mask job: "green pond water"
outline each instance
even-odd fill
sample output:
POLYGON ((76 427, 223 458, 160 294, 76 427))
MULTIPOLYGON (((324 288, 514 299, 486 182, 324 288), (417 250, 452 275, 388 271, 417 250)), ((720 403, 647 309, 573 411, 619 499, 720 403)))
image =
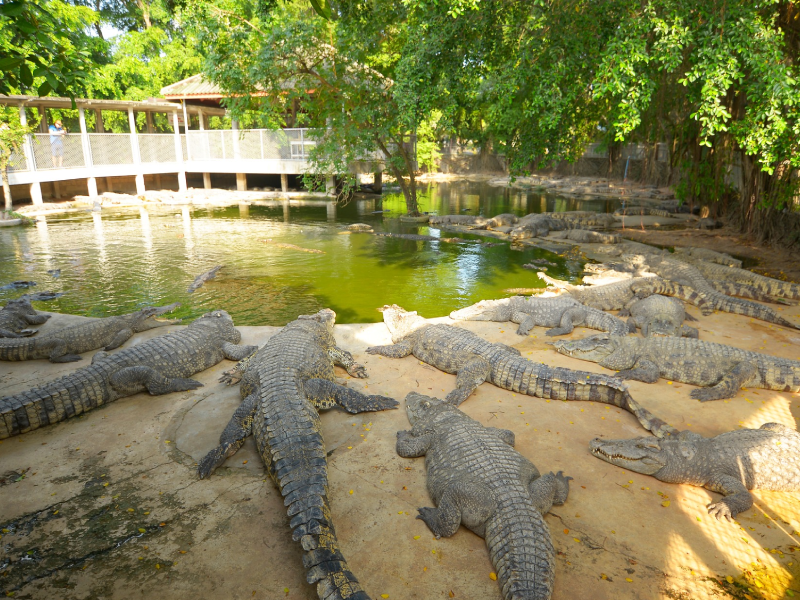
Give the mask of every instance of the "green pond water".
MULTIPOLYGON (((180 207, 105 209, 100 213, 81 212, 50 216, 29 227, 0 228, 0 285, 17 280, 35 280, 38 285, 27 290, 0 290, 0 302, 29 292, 51 291, 64 293, 59 299, 35 304, 38 309, 100 317, 178 301, 183 306, 172 314, 189 319, 216 308, 226 309, 239 325, 283 325, 300 314, 309 314, 327 306, 336 311, 338 323, 376 322, 382 319, 376 308, 393 302, 427 317, 441 316, 482 299, 505 297, 504 288, 543 287, 535 272, 521 266, 540 257, 556 263, 546 271, 553 277, 575 281, 581 274, 583 264, 537 248, 514 249, 506 242, 491 247, 481 244, 491 239, 402 224, 397 217, 405 210, 401 194, 389 192, 380 197, 335 207, 322 201, 304 204, 276 201, 220 208, 180 207), (472 239, 466 244, 407 240, 363 234, 341 234, 346 224, 366 222, 379 231, 472 239), (225 265, 215 278, 190 295, 186 289, 196 276, 219 264, 225 265), (290 244, 321 253, 308 253, 275 244, 290 244)), ((420 210, 485 215, 574 210, 612 211, 615 203, 602 201, 583 202, 476 183, 434 183, 422 188, 420 210)))

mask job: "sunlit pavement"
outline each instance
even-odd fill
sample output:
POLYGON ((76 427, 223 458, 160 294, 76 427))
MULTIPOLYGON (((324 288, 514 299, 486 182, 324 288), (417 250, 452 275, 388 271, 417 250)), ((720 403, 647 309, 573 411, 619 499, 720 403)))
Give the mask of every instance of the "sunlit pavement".
MULTIPOLYGON (((154 397, 140 393, 70 421, 0 442, 0 590, 20 598, 316 598, 316 590, 305 582, 300 545, 292 541, 284 504, 250 441, 209 480, 199 481, 192 465, 213 446, 239 400, 238 388, 216 383, 221 372, 233 364, 227 361, 196 376, 206 386, 191 392, 154 397)), ((562 470, 573 478, 569 500, 546 517, 558 555, 554 598, 719 598, 778 598, 800 593, 796 577, 800 555, 800 506, 797 494, 756 491, 756 505, 731 524, 708 517, 705 506, 718 496, 701 488, 670 484, 626 471, 592 457, 586 448, 593 437, 625 438, 644 434, 634 417, 617 408, 583 402, 566 403, 516 395, 485 384, 462 405, 463 410, 486 425, 514 430, 518 449, 544 472, 562 470)), ((436 540, 415 516, 417 507, 431 505, 425 488, 424 459, 401 459, 394 451, 396 430, 409 428, 402 402, 399 411, 353 415, 334 409, 321 416, 329 459, 332 514, 345 557, 372 598, 501 598, 483 540, 463 528, 452 538, 436 540)), ((729 400, 702 404, 689 398, 690 385, 661 381, 656 384, 630 383, 635 399, 674 426, 710 436, 742 426, 755 427, 772 420, 795 427, 800 413, 800 398, 793 394, 750 389, 729 400)), ((396 360, 366 355, 366 346, 391 342, 384 324, 336 326, 337 341, 367 367, 370 380, 350 379, 338 368, 339 380, 356 389, 403 399, 410 390, 443 397, 456 379, 410 357, 396 360)), ((701 338, 795 359, 800 358, 800 332, 724 312, 704 317, 692 306, 687 310, 700 319, 701 338)), ((490 340, 514 344, 529 360, 609 374, 597 365, 557 355, 540 327, 528 338, 517 337, 514 324, 459 323, 490 340)), ((58 365, 42 361, 0 365, 0 384, 8 395, 89 364, 89 354, 82 363, 58 365)), ((279 328, 242 326, 243 343, 263 343, 279 328)), ((55 329, 76 318, 55 316, 42 330, 55 329)), ((786 317, 800 323, 799 307, 777 308, 786 317)), ((167 327, 136 336, 128 345, 165 333, 167 327)), ((591 334, 592 330, 576 329, 574 338, 591 334)))

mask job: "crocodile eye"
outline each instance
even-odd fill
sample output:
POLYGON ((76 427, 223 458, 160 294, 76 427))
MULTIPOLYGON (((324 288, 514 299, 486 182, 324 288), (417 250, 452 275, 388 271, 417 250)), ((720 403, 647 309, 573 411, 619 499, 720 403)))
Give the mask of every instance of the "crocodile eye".
POLYGON ((423 402, 422 403, 422 407, 425 408, 429 408, 431 405, 429 401, 425 401, 423 402))

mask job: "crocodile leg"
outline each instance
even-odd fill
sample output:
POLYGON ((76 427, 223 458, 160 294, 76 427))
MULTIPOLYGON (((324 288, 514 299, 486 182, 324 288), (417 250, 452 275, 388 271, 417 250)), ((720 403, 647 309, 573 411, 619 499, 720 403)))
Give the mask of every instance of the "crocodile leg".
POLYGON ((327 353, 332 362, 336 365, 346 369, 351 376, 359 378, 368 378, 368 375, 364 366, 355 362, 351 353, 336 346, 327 349, 327 353))
POLYGON ((417 518, 423 520, 433 534, 438 538, 452 536, 462 523, 468 528, 483 537, 486 522, 495 511, 496 505, 491 491, 488 486, 464 472, 455 472, 448 475, 448 485, 442 490, 438 499, 436 508, 427 507, 419 508, 419 514, 417 518))
POLYGON ((252 434, 253 423, 258 407, 259 399, 257 394, 251 394, 244 399, 233 415, 230 421, 220 436, 220 444, 209 452, 198 464, 198 474, 201 480, 209 476, 230 457, 234 455, 241 447, 248 436, 252 434))
POLYGON ((660 371, 658 365, 649 359, 639 358, 631 369, 621 370, 615 376, 623 380, 632 379, 649 383, 653 383, 657 382, 660 376, 660 371))
POLYGON ((553 505, 561 505, 565 503, 567 499, 569 490, 569 481, 573 479, 572 477, 564 477, 562 470, 555 474, 551 472, 540 477, 534 479, 528 484, 528 488, 535 507, 543 516, 550 510, 553 505))
POLYGON ((517 311, 512 314, 510 321, 519 325, 518 329, 516 333, 522 336, 527 336, 531 329, 535 326, 535 322, 532 316, 520 311, 517 311))
POLYGON ((486 427, 486 430, 494 434, 505 443, 513 448, 515 444, 515 435, 513 431, 505 429, 490 427, 486 427))
POLYGON ((398 455, 404 458, 415 458, 425 455, 432 443, 434 435, 432 431, 427 431, 420 433, 405 430, 397 432, 396 450, 398 455))
POLYGON ((370 354, 383 356, 391 358, 402 358, 411 355, 413 347, 412 341, 404 340, 395 344, 380 346, 367 347, 366 352, 370 354))
POLYGON ((465 362, 458 370, 456 381, 456 388, 445 397, 446 401, 456 406, 460 405, 466 399, 488 378, 491 372, 491 365, 487 360, 479 356, 474 355, 465 362))
POLYGON ((686 325, 682 325, 680 331, 682 337, 692 338, 695 339, 699 339, 699 333, 698 329, 686 325))
MULTIPOLYGON (((718 383, 712 387, 693 390, 690 394, 691 397, 704 402, 714 400, 730 398, 734 397, 745 384, 758 374, 758 368, 756 364, 748 362, 739 362, 733 368, 726 372, 718 383)), ((708 361, 701 361, 698 366, 699 369, 703 370, 703 363, 708 361)), ((712 368, 711 363, 708 368, 712 368)), ((689 357, 690 360, 695 357, 689 357)))
POLYGON ((337 404, 349 412, 354 413, 385 410, 395 408, 399 404, 395 399, 378 395, 366 395, 335 383, 326 379, 313 378, 304 381, 304 389, 307 399, 318 409, 329 409, 337 404))
POLYGON ((119 347, 132 337, 134 333, 132 329, 128 328, 124 328, 116 333, 110 342, 103 349, 107 351, 113 350, 119 347))
POLYGON ((38 314, 36 315, 22 315, 22 317, 27 323, 32 325, 41 324, 45 323, 52 315, 44 315, 38 314))
POLYGON ((133 394, 146 390, 153 395, 160 395, 173 392, 185 391, 200 388, 203 384, 195 380, 183 378, 167 378, 151 367, 141 366, 134 366, 121 369, 110 376, 109 383, 116 391, 126 394, 133 394))
POLYGON ((222 346, 223 355, 229 360, 241 361, 251 356, 258 350, 258 346, 252 345, 239 345, 228 342, 225 342, 222 346))
POLYGON ((18 338, 31 336, 37 332, 36 330, 25 329, 17 333, 10 330, 0 329, 0 338, 18 338))
POLYGON ((74 362, 82 360, 81 356, 76 354, 70 354, 66 352, 67 343, 59 339, 51 339, 45 341, 40 347, 38 339, 37 341, 37 349, 50 350, 49 357, 49 361, 53 363, 59 363, 74 362))
POLYGON ((712 503, 708 505, 708 512, 719 520, 724 519, 731 521, 740 513, 749 509, 753 505, 753 500, 752 496, 743 483, 736 478, 729 475, 716 475, 713 479, 707 482, 704 487, 712 491, 723 494, 725 497, 718 502, 712 503))
POLYGON ((548 336, 552 336, 565 335, 570 333, 574 330, 574 325, 584 323, 586 316, 586 311, 581 307, 576 307, 565 310, 561 318, 559 327, 549 329, 544 333, 548 336))

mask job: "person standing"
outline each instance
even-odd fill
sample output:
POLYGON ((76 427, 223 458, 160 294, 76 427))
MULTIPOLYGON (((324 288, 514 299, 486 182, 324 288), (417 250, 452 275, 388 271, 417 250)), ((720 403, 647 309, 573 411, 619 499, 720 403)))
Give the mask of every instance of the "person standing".
POLYGON ((49 126, 50 140, 52 156, 53 166, 55 168, 63 167, 63 137, 67 132, 63 125, 61 120, 57 120, 49 126))

